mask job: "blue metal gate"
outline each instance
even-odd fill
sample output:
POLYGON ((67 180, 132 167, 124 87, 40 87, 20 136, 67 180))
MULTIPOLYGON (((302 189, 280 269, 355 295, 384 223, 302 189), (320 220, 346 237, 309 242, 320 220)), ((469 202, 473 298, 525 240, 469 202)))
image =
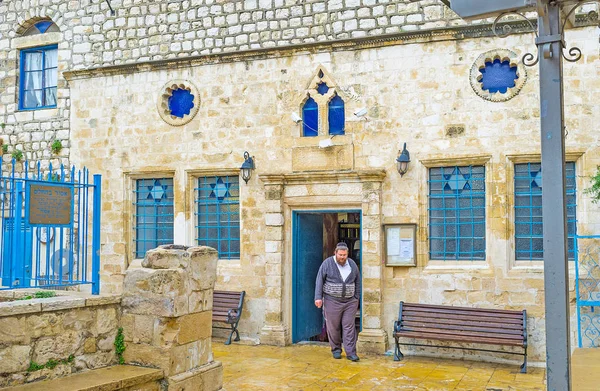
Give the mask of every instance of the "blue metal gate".
POLYGON ((575 236, 575 265, 576 277, 575 282, 576 294, 578 329, 578 343, 579 347, 600 347, 600 235, 590 235, 588 236, 575 236))
POLYGON ((40 163, 30 170, 27 162, 23 163, 23 171, 18 172, 14 169, 17 164, 14 159, 11 165, 0 163, 0 290, 31 287, 58 288, 86 284, 91 284, 92 294, 99 294, 101 183, 101 175, 94 175, 91 184, 89 170, 66 169, 61 165, 60 169, 54 171, 51 164, 46 172, 42 171, 40 163))

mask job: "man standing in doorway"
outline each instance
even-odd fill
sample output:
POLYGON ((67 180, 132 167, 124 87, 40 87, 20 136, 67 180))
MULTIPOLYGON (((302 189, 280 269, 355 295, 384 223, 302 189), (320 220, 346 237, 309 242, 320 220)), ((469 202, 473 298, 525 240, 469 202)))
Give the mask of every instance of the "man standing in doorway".
POLYGON ((323 307, 325 315, 327 332, 334 359, 341 359, 342 343, 348 360, 359 361, 356 351, 357 338, 355 324, 355 317, 359 304, 361 292, 361 277, 356 263, 348 257, 349 250, 346 244, 342 242, 337 244, 334 256, 329 257, 323 261, 316 278, 315 299, 315 305, 319 308, 323 307))

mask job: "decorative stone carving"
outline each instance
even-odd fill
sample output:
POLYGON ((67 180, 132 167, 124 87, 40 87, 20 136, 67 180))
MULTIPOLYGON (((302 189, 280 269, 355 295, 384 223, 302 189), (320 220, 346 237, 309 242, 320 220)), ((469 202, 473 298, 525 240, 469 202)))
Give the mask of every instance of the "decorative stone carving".
POLYGON ((199 110, 200 102, 199 94, 198 90, 194 84, 187 80, 174 80, 165 84, 162 88, 157 101, 157 109, 160 116, 166 123, 175 126, 180 126, 189 123, 195 116, 199 110), (178 99, 179 92, 183 96, 182 98, 186 107, 182 110, 175 110, 173 99, 178 99))

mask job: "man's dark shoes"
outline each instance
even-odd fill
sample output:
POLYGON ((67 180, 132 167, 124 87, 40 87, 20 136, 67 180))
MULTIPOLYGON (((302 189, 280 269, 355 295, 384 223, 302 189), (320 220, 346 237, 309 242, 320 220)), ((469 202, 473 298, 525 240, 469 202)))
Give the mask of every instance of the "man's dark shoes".
POLYGON ((355 362, 359 361, 360 360, 358 356, 356 355, 350 355, 352 356, 347 356, 347 359, 352 361, 355 362))
POLYGON ((339 351, 333 351, 332 354, 333 354, 333 358, 336 359, 341 359, 341 352, 339 351))

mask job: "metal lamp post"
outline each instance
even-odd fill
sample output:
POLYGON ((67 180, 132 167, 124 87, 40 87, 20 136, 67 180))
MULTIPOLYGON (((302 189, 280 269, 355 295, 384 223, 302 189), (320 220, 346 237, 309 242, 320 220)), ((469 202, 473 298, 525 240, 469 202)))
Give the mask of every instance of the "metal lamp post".
POLYGON ((529 67, 539 63, 542 166, 544 185, 542 191, 545 307, 547 364, 547 390, 558 391, 571 391, 570 356, 569 295, 568 288, 568 255, 566 213, 564 119, 563 98, 562 60, 576 62, 581 56, 581 51, 575 47, 570 48, 567 55, 562 51, 567 50, 564 40, 564 29, 570 15, 581 5, 593 1, 570 0, 441 0, 464 19, 477 19, 496 16, 493 29, 496 36, 505 37, 510 33, 510 28, 498 34, 496 28, 500 19, 504 16, 510 14, 521 16, 529 23, 536 34, 537 56, 528 52, 523 58, 523 63, 529 67), (538 32, 533 28, 533 24, 519 12, 536 9, 538 14, 538 32))

